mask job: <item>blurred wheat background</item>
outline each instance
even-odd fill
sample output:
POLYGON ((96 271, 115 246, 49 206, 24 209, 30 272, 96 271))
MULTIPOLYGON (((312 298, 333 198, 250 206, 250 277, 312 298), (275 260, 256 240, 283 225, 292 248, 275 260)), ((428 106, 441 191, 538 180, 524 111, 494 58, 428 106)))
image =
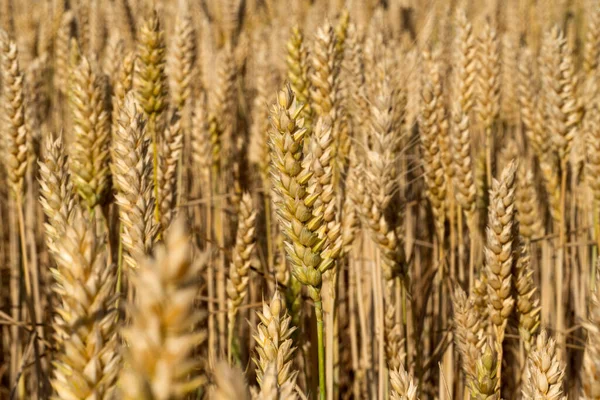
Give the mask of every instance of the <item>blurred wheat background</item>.
POLYGON ((279 399, 600 399, 600 296, 598 292, 600 221, 600 0, 0 0, 0 389, 0 399, 274 400, 279 399))

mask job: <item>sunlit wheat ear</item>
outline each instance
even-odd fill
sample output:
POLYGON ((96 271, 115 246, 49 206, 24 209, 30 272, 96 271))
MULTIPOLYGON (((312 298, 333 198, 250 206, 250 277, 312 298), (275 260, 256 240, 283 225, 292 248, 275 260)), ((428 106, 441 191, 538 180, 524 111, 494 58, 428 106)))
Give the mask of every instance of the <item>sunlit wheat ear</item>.
POLYGON ((177 193, 179 189, 177 186, 178 171, 181 151, 183 146, 183 131, 181 125, 181 120, 179 115, 174 115, 173 120, 165 130, 163 139, 160 147, 159 158, 158 182, 159 188, 159 205, 161 220, 161 228, 164 232, 169 226, 176 214, 176 205, 177 193))
POLYGON ((122 230, 121 239, 124 250, 124 259, 127 266, 133 269, 137 268, 139 260, 149 254, 156 239, 158 227, 153 217, 154 205, 152 175, 152 162, 150 152, 150 139, 146 131, 146 123, 141 109, 134 98, 134 94, 130 92, 124 100, 124 104, 121 108, 116 130, 113 136, 112 151, 112 169, 114 184, 116 190, 115 197, 116 202, 119 207, 119 214, 122 230))
POLYGON ((586 10, 587 27, 586 29, 583 52, 583 71, 586 75, 586 78, 590 78, 597 71, 600 53, 600 8, 595 0, 588 3, 591 9, 586 10))
POLYGON ((311 84, 311 97, 312 105, 316 113, 320 117, 330 115, 335 125, 337 117, 338 93, 339 60, 336 56, 335 50, 336 42, 336 36, 333 27, 327 22, 317 31, 312 58, 312 68, 310 76, 311 84))
POLYGON ((464 113, 468 116, 473 107, 475 99, 475 87, 477 82, 475 81, 477 68, 476 49, 472 25, 467 19, 465 10, 459 10, 455 19, 455 23, 457 29, 455 57, 458 66, 457 70, 455 86, 459 104, 464 113))
POLYGON ((529 252, 528 244, 521 244, 520 254, 515 269, 516 275, 514 278, 514 283, 517 295, 516 306, 519 317, 519 332, 524 344, 526 350, 529 351, 534 343, 540 324, 540 308, 539 291, 535 284, 533 277, 533 270, 531 266, 531 260, 529 252))
POLYGON ((309 63, 304 36, 300 27, 295 26, 291 31, 290 37, 287 43, 287 52, 286 61, 288 70, 287 77, 291 87, 297 97, 297 101, 305 105, 302 112, 305 124, 305 128, 310 132, 312 125, 313 111, 311 107, 310 89, 311 85, 309 78, 309 63))
POLYGON ((243 372, 240 368, 235 366, 231 367, 225 362, 221 360, 214 369, 214 385, 210 398, 214 400, 250 400, 251 398, 246 379, 243 372))
POLYGON ((346 82, 347 100, 347 112, 350 117, 355 136, 362 136, 366 132, 362 132, 369 122, 369 106, 366 95, 365 68, 363 54, 363 44, 364 36, 354 24, 350 23, 348 30, 348 36, 344 46, 345 48, 345 58, 343 66, 348 76, 353 77, 346 82))
POLYGON ((418 393, 418 388, 414 381, 412 375, 411 377, 402 364, 398 367, 390 370, 390 400, 418 400, 417 391, 418 393))
POLYGON ((536 339, 534 345, 529 353, 522 392, 523 398, 527 400, 540 399, 558 400, 563 398, 563 381, 565 373, 565 366, 560 358, 559 351, 556 346, 556 341, 548 336, 546 331, 543 329, 536 339))
POLYGON ((19 66, 17 48, 15 43, 9 39, 5 32, 0 32, 1 60, 1 73, 3 84, 3 120, 6 131, 4 135, 5 163, 9 187, 13 195, 19 197, 23 195, 24 187, 24 178, 28 164, 28 160, 31 149, 31 135, 25 121, 24 87, 23 76, 19 66))
POLYGON ((109 149, 110 137, 109 115, 106 109, 105 92, 105 87, 100 77, 90 63, 87 58, 83 57, 73 73, 69 98, 73 122, 73 142, 70 155, 70 170, 74 185, 81 198, 85 201, 88 207, 92 209, 97 205, 103 203, 110 189, 109 149))
POLYGON ((334 141, 332 122, 331 118, 328 117, 324 118, 320 118, 317 123, 310 141, 310 145, 312 164, 310 167, 314 173, 309 181, 309 186, 308 190, 311 196, 316 196, 315 208, 321 212, 319 216, 324 221, 324 227, 323 234, 327 239, 327 243, 322 255, 323 258, 334 260, 338 258, 342 250, 341 225, 339 221, 338 199, 334 181, 334 174, 336 147, 334 141))
POLYGON ((196 390, 205 383, 205 378, 199 375, 200 360, 192 356, 193 349, 203 343, 206 337, 205 330, 196 331, 192 330, 205 316, 193 306, 198 286, 192 283, 197 281, 202 265, 201 260, 194 260, 182 220, 177 220, 166 235, 165 244, 156 248, 154 258, 140 259, 138 273, 131 279, 136 293, 136 302, 128 305, 131 322, 121 333, 127 345, 124 351, 126 366, 120 377, 121 399, 163 399, 184 398, 187 394, 196 390))
POLYGON ((597 288, 591 295, 588 306, 588 320, 583 323, 584 327, 587 331, 587 341, 583 358, 583 366, 581 372, 581 379, 583 390, 584 399, 595 399, 600 398, 600 299, 598 295, 599 292, 597 288))
POLYGON ((276 291, 269 304, 263 303, 263 307, 262 312, 257 313, 260 321, 253 336, 256 341, 256 349, 258 357, 254 359, 256 366, 257 381, 262 388, 263 378, 270 364, 276 362, 277 385, 284 385, 288 380, 295 381, 298 372, 292 369, 293 356, 295 350, 291 336, 295 329, 291 324, 291 317, 287 315, 285 304, 278 291, 276 291))
POLYGON ((490 129, 498 115, 500 106, 501 68, 499 45, 496 28, 488 20, 483 27, 483 31, 479 40, 478 57, 478 84, 477 109, 482 126, 486 129, 490 129))
POLYGON ((210 136, 206 95, 202 90, 199 95, 194 99, 192 115, 192 126, 190 132, 190 144, 192 152, 192 159, 194 166, 197 170, 199 175, 203 180, 203 182, 208 182, 212 161, 211 148, 211 140, 210 136))
POLYGON ((468 380, 472 380, 477 378, 477 362, 481 355, 485 342, 485 337, 484 326, 477 308, 472 298, 468 298, 465 292, 459 287, 457 287, 453 297, 454 323, 454 340, 462 359, 462 366, 468 380))
POLYGON ((118 351, 117 321, 114 306, 115 299, 116 275, 114 266, 107 265, 107 256, 103 242, 95 236, 95 225, 87 221, 77 212, 56 245, 55 256, 57 267, 51 271, 56 283, 54 290, 59 300, 53 325, 59 350, 54 360, 54 374, 52 380, 52 385, 58 398, 64 399, 77 398, 113 398, 120 367, 120 355, 118 351))
POLYGON ((232 335, 239 306, 241 305, 247 294, 249 279, 248 273, 250 272, 251 260, 256 243, 256 221, 257 213, 253 204, 251 194, 245 193, 242 198, 240 205, 238 219, 238 226, 235 245, 232 252, 232 262, 229 269, 229 276, 227 282, 228 308, 228 321, 232 335))
POLYGON ((126 95, 133 89, 134 66, 136 57, 134 52, 128 52, 122 59, 113 81, 113 92, 112 103, 113 107, 112 112, 112 130, 114 135, 118 127, 118 121, 121 113, 121 109, 124 105, 126 95))
POLYGON ((488 225, 486 235, 485 260, 486 264, 485 268, 487 281, 489 318, 494 326, 502 332, 514 305, 514 300, 511 296, 512 280, 512 272, 516 240, 515 233, 516 222, 515 214, 516 164, 513 160, 503 171, 499 181, 494 180, 490 194, 490 203, 488 217, 488 225))
POLYGON ((68 161, 62 138, 54 140, 49 136, 45 142, 45 156, 44 160, 39 162, 40 180, 40 202, 47 218, 47 223, 45 224, 46 234, 46 243, 49 249, 54 252, 56 251, 55 243, 63 236, 67 228, 71 224, 74 209, 76 204, 72 185, 68 168, 68 161))
POLYGON ((185 2, 179 8, 175 23, 175 30, 172 44, 169 50, 168 62, 171 92, 171 97, 174 105, 181 113, 191 94, 192 75, 196 54, 196 34, 189 8, 185 2))
POLYGON ((386 298, 385 307, 386 307, 384 323, 385 354, 388 367, 391 371, 398 369, 405 360, 404 341, 402 338, 402 329, 401 324, 395 321, 395 316, 396 310, 393 304, 392 298, 388 292, 385 296, 386 298))

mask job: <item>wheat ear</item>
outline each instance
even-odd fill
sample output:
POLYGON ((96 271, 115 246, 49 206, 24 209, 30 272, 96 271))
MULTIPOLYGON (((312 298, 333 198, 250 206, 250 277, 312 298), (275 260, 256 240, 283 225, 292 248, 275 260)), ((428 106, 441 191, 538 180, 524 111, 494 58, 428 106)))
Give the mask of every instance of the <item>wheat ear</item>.
POLYGON ((251 398, 246 379, 243 372, 236 366, 229 366, 227 362, 221 361, 214 367, 214 387, 210 398, 214 400, 250 400, 251 398))
POLYGON ((165 130, 162 141, 160 145, 159 160, 158 182, 159 188, 159 210, 161 226, 162 231, 166 231, 175 216, 177 209, 175 208, 178 190, 177 183, 180 156, 183 146, 183 133, 180 116, 176 114, 172 117, 172 121, 165 130))
POLYGON ((95 236, 95 223, 88 223, 78 211, 73 217, 72 223, 67 226, 64 235, 56 244, 55 258, 58 266, 51 271, 56 281, 54 290, 60 300, 56 312, 54 323, 55 335, 60 351, 54 362, 54 376, 51 382, 57 396, 62 399, 77 398, 112 398, 115 392, 117 379, 120 369, 120 356, 118 349, 117 323, 114 312, 114 292, 116 275, 114 267, 108 265, 103 242, 95 236))
POLYGON ((535 185, 534 177, 532 171, 524 165, 520 165, 518 172, 518 177, 515 201, 517 212, 516 216, 519 223, 519 234, 529 241, 534 238, 543 236, 542 216, 539 212, 540 206, 535 185))
POLYGON ((565 365, 560 359, 559 352, 556 347, 556 341, 548 336, 546 331, 542 330, 535 340, 535 344, 529 353, 524 382, 522 391, 523 399, 527 400, 540 399, 556 400, 563 399, 563 381, 565 373, 565 365))
POLYGON ((304 36, 299 26, 294 26, 291 31, 290 37, 287 44, 287 54, 286 61, 288 70, 287 77, 291 87, 297 97, 297 101, 305 105, 302 112, 302 116, 305 122, 304 126, 309 132, 312 127, 313 112, 311 106, 309 71, 309 62, 306 47, 304 41, 304 36))
POLYGON ((457 201, 464 211, 471 229, 473 230, 476 207, 476 188, 473 175, 473 169, 471 155, 471 147, 470 126, 469 119, 464 109, 455 110, 454 117, 454 125, 451 136, 451 140, 453 151, 453 156, 454 174, 453 178, 455 191, 454 192, 457 201))
POLYGON ((298 396, 295 392, 295 387, 294 379, 289 379, 281 385, 278 384, 277 369, 277 362, 273 360, 268 366, 264 374, 260 391, 253 396, 253 399, 258 400, 297 400, 298 396))
POLYGON ((491 343, 489 341, 485 342, 484 346, 481 354, 477 360, 476 365, 476 372, 475 379, 472 379, 469 383, 469 388, 471 399, 501 400, 500 399, 499 381, 497 375, 498 365, 498 360, 491 343))
POLYGON ((403 365, 401 365, 395 369, 390 370, 390 387, 391 385, 390 396, 390 400, 418 400, 417 391, 418 393, 418 388, 413 379, 406 370, 403 365))
POLYGON ((172 46, 168 61, 172 103, 181 113, 191 94, 192 85, 193 71, 196 55, 196 34, 191 15, 188 8, 187 4, 179 7, 175 23, 175 29, 172 46))
POLYGON ((285 310, 285 304, 277 290, 268 305, 263 302, 263 307, 262 312, 257 313, 260 320, 253 338, 256 340, 258 357, 254 359, 256 366, 257 381, 261 387, 263 383, 263 378, 270 364, 276 362, 277 385, 284 385, 288 380, 295 381, 298 372, 292 369, 292 362, 295 349, 291 336, 295 328, 291 324, 291 317, 288 316, 285 310))
POLYGON ((152 164, 150 152, 150 141, 146 129, 146 123, 142 111, 134 99, 134 94, 130 92, 124 100, 117 123, 117 128, 113 136, 111 165, 116 192, 115 196, 116 202, 119 207, 119 216, 122 228, 121 239, 125 251, 124 260, 127 266, 133 270, 137 269, 139 260, 149 254, 156 239, 158 229, 153 217, 154 207, 152 172, 152 164))
POLYGON ((462 359, 462 368, 469 381, 477 379, 477 362, 481 355, 485 342, 485 334, 481 318, 473 298, 468 298, 465 292, 459 287, 457 287, 453 296, 454 324, 454 340, 462 359))
POLYGON ((110 186, 109 152, 110 134, 109 116, 106 110, 105 92, 103 82, 91 65, 87 58, 82 57, 80 63, 73 72, 70 93, 70 106, 73 119, 74 140, 70 157, 70 168, 73 182, 80 196, 86 203, 90 210, 96 206, 103 203, 109 192, 110 186))
POLYGON ((334 125, 337 119, 338 91, 339 60, 336 56, 336 37, 334 29, 327 21, 318 31, 315 39, 314 50, 312 57, 312 68, 310 76, 311 86, 311 97, 312 105, 316 113, 319 117, 330 116, 334 125))
POLYGON ((476 48, 474 40, 472 24, 467 19, 465 10, 459 10, 456 17, 455 22, 457 31, 456 38, 456 53, 455 58, 457 62, 456 90, 460 107, 464 113, 468 116, 473 108, 475 97, 476 73, 477 69, 476 48))
POLYGON ((67 228, 71 223, 76 202, 74 196, 73 187, 70 178, 68 167, 68 161, 62 138, 54 140, 50 136, 45 142, 45 159, 39 163, 40 179, 40 202, 48 221, 45 225, 46 233, 46 242, 49 249, 56 251, 54 244, 63 236, 67 228))
POLYGON ((257 213, 253 204, 251 195, 245 192, 240 203, 236 241, 232 253, 232 262, 229 269, 229 276, 227 281, 228 311, 229 357, 231 361, 231 355, 236 319, 239 307, 245 298, 247 294, 249 279, 249 272, 251 264, 251 259, 256 243, 256 221, 257 213))
POLYGON ((522 243, 519 257, 515 267, 514 286, 516 290, 516 308, 519 318, 519 332, 524 344, 526 350, 529 351, 533 345, 540 325, 540 316, 539 295, 538 290, 533 279, 533 270, 531 266, 531 260, 529 252, 529 244, 522 243))
POLYGON ((196 280, 203 264, 193 258, 192 249, 188 241, 182 220, 177 220, 166 235, 165 244, 156 248, 154 258, 148 258, 140 261, 138 273, 131 279, 137 295, 135 304, 129 304, 131 324, 122 330, 122 335, 127 344, 125 358, 128 367, 122 373, 120 386, 122 399, 160 399, 183 398, 204 384, 206 378, 197 375, 200 362, 192 356, 192 350, 206 339, 206 331, 193 331, 192 328, 204 318, 204 313, 195 309, 194 304, 197 287, 189 284, 196 280))

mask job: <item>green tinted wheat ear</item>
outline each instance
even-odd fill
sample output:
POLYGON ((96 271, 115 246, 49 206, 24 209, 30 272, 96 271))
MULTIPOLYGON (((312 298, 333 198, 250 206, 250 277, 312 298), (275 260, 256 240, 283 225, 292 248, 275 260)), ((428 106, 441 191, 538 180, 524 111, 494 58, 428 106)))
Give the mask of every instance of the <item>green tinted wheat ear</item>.
POLYGON ((490 343, 486 342, 484 345, 482 352, 476 363, 476 374, 474 379, 470 381, 469 386, 470 398, 473 400, 501 400, 498 384, 497 369, 497 357, 490 343))
POLYGON ((311 102, 310 95, 309 66, 309 62, 304 39, 304 35, 299 27, 295 26, 292 30, 287 45, 287 54, 286 61, 288 70, 287 77, 292 89, 297 97, 297 101, 305 105, 302 112, 302 116, 305 122, 305 128, 310 132, 312 125, 312 118, 313 112, 310 106, 311 102))
POLYGON ((228 308, 229 340, 230 349, 232 342, 236 319, 239 307, 241 305, 247 294, 249 279, 248 272, 249 274, 251 263, 251 259, 256 243, 256 219, 257 213, 253 204, 251 194, 245 193, 242 197, 239 208, 238 223, 235 246, 232 252, 232 261, 229 270, 229 276, 227 282, 228 308))
POLYGON ((196 53, 196 34, 191 15, 189 12, 187 5, 179 7, 179 11, 175 23, 175 31, 169 55, 169 72, 171 92, 171 96, 174 106, 181 111, 191 94, 192 72, 195 61, 196 53))
POLYGON ((312 57, 312 68, 310 76, 311 86, 311 99, 313 107, 317 115, 321 117, 330 115, 334 124, 336 123, 337 103, 338 93, 339 60, 336 56, 336 36, 333 28, 328 22, 318 30, 316 35, 312 57))
POLYGON ((589 300, 588 315, 588 320, 584 323, 584 327, 587 331, 587 341, 583 361, 583 366, 581 372, 581 380, 583 388, 583 395, 586 400, 596 399, 600 398, 600 301, 597 288, 592 294, 589 300))
POLYGON ((563 381, 565 373, 565 365, 560 359, 559 351, 556 347, 556 341, 548 336, 547 331, 542 331, 537 337, 535 344, 528 356, 528 358, 522 392, 523 399, 528 400, 540 399, 555 400, 563 399, 563 381))
POLYGON ((19 67, 18 54, 15 43, 2 32, 0 43, 2 47, 1 66, 3 89, 4 126, 6 130, 4 137, 6 171, 11 192, 17 197, 22 196, 24 188, 24 178, 28 164, 31 142, 30 132, 25 122, 24 88, 23 75, 19 67))
POLYGON ((152 162, 150 152, 150 139, 146 131, 146 125, 142 111, 136 102, 133 93, 128 93, 121 108, 116 130, 113 136, 111 165, 116 192, 115 196, 116 202, 119 207, 119 216, 122 228, 121 240, 124 248, 124 259, 128 267, 136 269, 139 261, 150 252, 156 238, 157 228, 153 215, 154 211, 153 185, 152 178, 152 162))
POLYGON ((76 202, 75 201, 73 188, 68 169, 68 161, 63 143, 61 137, 55 140, 48 138, 45 143, 45 159, 39 163, 40 179, 40 202, 48 221, 45 225, 46 233, 46 243, 49 248, 55 251, 54 245, 64 234, 68 226, 71 224, 76 202))
POLYGON ((84 56, 73 74, 70 93, 70 106, 73 120, 74 142, 71 149, 70 160, 70 169, 74 184, 80 196, 90 209, 103 202, 109 191, 110 187, 109 153, 110 133, 109 116, 106 109, 104 86, 100 78, 84 56))
POLYGON ((86 222, 79 212, 77 213, 61 238, 56 244, 56 257, 57 267, 51 271, 56 281, 54 290, 59 300, 53 325, 60 350, 54 361, 54 374, 52 384, 58 399, 88 398, 107 399, 113 398, 120 366, 116 320, 114 310, 115 269, 108 264, 103 242, 95 236, 95 226, 86 222))
POLYGON ((139 41, 135 66, 134 86, 140 104, 147 117, 151 122, 155 124, 166 107, 167 85, 165 70, 165 54, 166 48, 163 30, 156 12, 153 12, 152 16, 144 23, 139 33, 139 41))
POLYGON ((400 367, 390 370, 390 400, 418 400, 417 391, 418 393, 418 388, 413 379, 402 365, 398 366, 400 367))
POLYGON ((121 332, 127 345, 125 351, 126 367, 121 375, 120 387, 122 399, 179 399, 196 390, 203 384, 205 379, 198 375, 199 360, 192 356, 193 349, 202 344, 206 336, 206 331, 193 331, 192 328, 203 319, 203 314, 193 306, 198 286, 190 284, 198 279, 202 264, 193 258, 192 249, 185 234, 183 220, 177 220, 166 236, 165 243, 157 248, 154 258, 141 260, 138 272, 132 279, 137 296, 135 304, 129 304, 131 324, 121 332))
POLYGON ((457 14, 455 21, 457 31, 456 42, 457 40, 455 59, 457 63, 457 70, 455 86, 459 104, 464 113, 468 116, 473 107, 475 98, 476 73, 477 69, 476 48, 473 33, 472 25, 468 20, 464 10, 460 10, 457 14))
POLYGON ((540 316, 539 295, 538 290, 533 279, 533 270, 531 266, 531 260, 528 247, 528 244, 521 244, 521 251, 515 269, 514 285, 516 290, 516 307, 519 317, 519 332, 527 351, 529 351, 535 341, 535 337, 539 328, 540 322, 540 316))
POLYGON ((262 312, 257 313, 260 320, 254 335, 257 345, 256 349, 258 357, 254 361, 257 367, 256 373, 258 385, 263 386, 263 378, 270 364, 276 362, 277 385, 284 385, 288 380, 294 381, 297 374, 292 368, 293 355, 295 350, 291 336, 295 328, 291 324, 291 317, 288 316, 285 310, 285 304, 278 291, 276 291, 268 306, 264 301, 262 312))
POLYGON ((174 121, 165 129, 163 139, 160 147, 158 179, 159 191, 159 206, 162 229, 163 231, 167 229, 174 217, 176 212, 175 204, 177 197, 177 173, 179 166, 179 161, 183 143, 183 131, 181 127, 181 121, 178 115, 173 116, 174 121))

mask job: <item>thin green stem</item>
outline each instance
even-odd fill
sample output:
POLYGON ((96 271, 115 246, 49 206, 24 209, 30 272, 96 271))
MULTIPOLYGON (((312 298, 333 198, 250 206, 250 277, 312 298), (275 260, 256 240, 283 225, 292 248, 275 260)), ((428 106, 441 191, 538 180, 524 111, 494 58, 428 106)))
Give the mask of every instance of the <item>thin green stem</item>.
POLYGON ((323 311, 321 298, 319 293, 319 299, 315 301, 315 315, 317 323, 318 352, 318 359, 319 381, 319 400, 326 400, 326 391, 325 368, 325 357, 324 334, 323 311))

